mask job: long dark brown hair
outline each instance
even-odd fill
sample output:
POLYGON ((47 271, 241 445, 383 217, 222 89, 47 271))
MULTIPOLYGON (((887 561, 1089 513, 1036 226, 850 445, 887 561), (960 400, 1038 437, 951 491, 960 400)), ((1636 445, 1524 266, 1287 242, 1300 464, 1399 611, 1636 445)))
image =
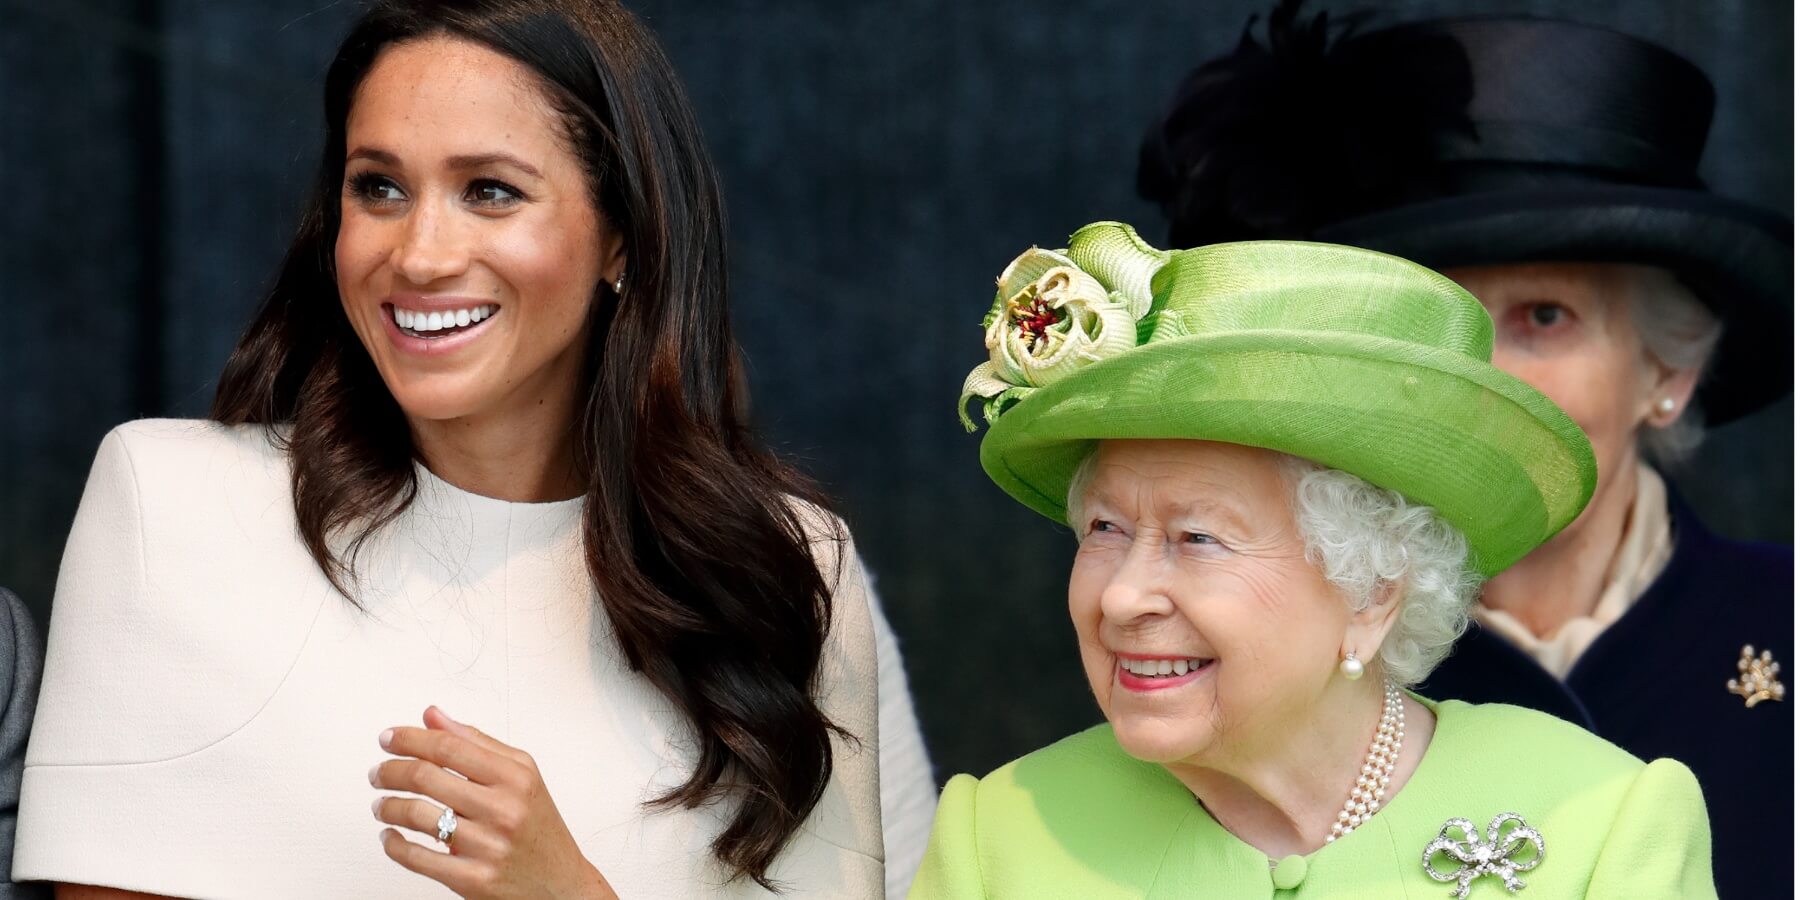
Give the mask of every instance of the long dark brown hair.
POLYGON ((768 868, 820 799, 832 771, 831 737, 840 732, 821 711, 813 694, 830 622, 832 590, 813 559, 812 540, 842 543, 833 519, 811 538, 795 500, 826 508, 815 488, 756 444, 748 428, 737 355, 729 324, 723 207, 714 170, 679 80, 652 35, 612 0, 382 0, 357 21, 328 70, 325 87, 326 142, 317 180, 277 280, 225 368, 211 414, 221 423, 273 425, 292 461, 292 486, 301 539, 334 585, 354 603, 355 557, 366 540, 403 511, 416 495, 411 429, 342 312, 334 269, 349 113, 355 92, 383 49, 403 41, 446 35, 492 48, 537 74, 589 176, 596 210, 622 237, 630 278, 622 297, 597 284, 586 351, 586 398, 572 431, 577 464, 586 484, 582 518, 587 569, 628 663, 682 710, 700 739, 698 763, 686 781, 652 805, 689 807, 735 797, 736 811, 711 846, 730 871, 773 889, 768 868))

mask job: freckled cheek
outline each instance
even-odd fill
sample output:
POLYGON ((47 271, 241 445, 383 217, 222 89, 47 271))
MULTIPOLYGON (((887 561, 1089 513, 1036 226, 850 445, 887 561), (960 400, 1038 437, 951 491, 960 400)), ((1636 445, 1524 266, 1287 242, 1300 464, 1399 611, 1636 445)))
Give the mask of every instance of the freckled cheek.
POLYGON ((599 280, 593 251, 579 243, 539 231, 499 234, 489 245, 488 254, 494 268, 519 296, 528 302, 539 316, 557 321, 557 332, 567 332, 579 327, 584 320, 599 280))
POLYGON ((377 224, 360 222, 353 218, 347 218, 340 227, 334 250, 334 259, 338 288, 347 300, 357 298, 371 290, 371 283, 390 255, 384 240, 384 230, 377 224))
POLYGON ((387 343, 378 339, 382 332, 379 303, 387 294, 378 276, 387 255, 379 250, 378 231, 366 225, 356 225, 347 221, 340 229, 334 248, 335 279, 341 305, 354 330, 370 353, 380 356, 387 343))

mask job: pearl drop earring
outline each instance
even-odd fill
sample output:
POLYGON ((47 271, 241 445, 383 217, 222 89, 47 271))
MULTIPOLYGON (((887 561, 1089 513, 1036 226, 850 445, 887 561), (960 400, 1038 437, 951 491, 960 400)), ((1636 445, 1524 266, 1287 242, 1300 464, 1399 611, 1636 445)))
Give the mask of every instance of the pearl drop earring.
POLYGON ((622 270, 613 284, 616 294, 622 294, 626 275, 625 271, 622 270))
POLYGON ((1364 672, 1364 664, 1358 660, 1355 653, 1351 651, 1346 653, 1340 664, 1340 671, 1344 678, 1351 681, 1359 680, 1364 672))

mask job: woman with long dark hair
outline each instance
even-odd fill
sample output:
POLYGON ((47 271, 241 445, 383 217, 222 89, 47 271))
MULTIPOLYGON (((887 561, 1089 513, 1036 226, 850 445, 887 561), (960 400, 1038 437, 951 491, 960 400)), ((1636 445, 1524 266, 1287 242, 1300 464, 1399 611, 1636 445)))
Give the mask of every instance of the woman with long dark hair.
POLYGON ((274 287, 226 367, 209 422, 145 421, 119 427, 103 442, 62 564, 43 697, 25 777, 14 877, 60 882, 59 896, 405 897, 453 891, 468 897, 879 896, 884 872, 877 767, 875 647, 864 584, 846 533, 814 488, 751 438, 727 313, 723 212, 713 171, 678 81, 651 36, 616 3, 573 0, 377 4, 347 37, 326 77, 327 140, 317 185, 274 287))

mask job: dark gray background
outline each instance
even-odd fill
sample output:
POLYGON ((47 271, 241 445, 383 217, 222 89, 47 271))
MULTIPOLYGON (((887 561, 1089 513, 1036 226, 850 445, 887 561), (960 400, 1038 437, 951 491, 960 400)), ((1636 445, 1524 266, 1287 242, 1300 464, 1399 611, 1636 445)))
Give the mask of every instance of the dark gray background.
MULTIPOLYGON (((1030 243, 1054 245, 1089 220, 1125 219, 1159 240, 1163 226, 1132 190, 1138 139, 1181 75, 1203 58, 1227 51, 1262 0, 1048 3, 1039 0, 739 3, 644 0, 630 4, 651 21, 685 78, 723 175, 732 218, 736 314, 766 435, 840 497, 906 651, 917 703, 941 775, 986 769, 1098 719, 1078 669, 1062 596, 1072 542, 1062 530, 1014 505, 984 478, 952 408, 962 378, 983 356, 978 324, 999 268, 1030 243)), ((46 617, 63 539, 99 438, 109 427, 137 416, 203 414, 216 375, 285 245, 318 149, 320 76, 356 5, 315 0, 0 0, 0 168, 9 178, 0 228, 0 579, 46 617)), ((1390 22, 1447 14, 1535 13, 1612 26, 1668 45, 1705 67, 1719 88, 1720 106, 1702 173, 1718 191, 1792 214, 1793 7, 1788 0, 1413 0, 1383 4, 1390 22)), ((1678 483, 1713 526, 1730 535, 1792 540, 1792 401, 1719 431, 1678 483)))

